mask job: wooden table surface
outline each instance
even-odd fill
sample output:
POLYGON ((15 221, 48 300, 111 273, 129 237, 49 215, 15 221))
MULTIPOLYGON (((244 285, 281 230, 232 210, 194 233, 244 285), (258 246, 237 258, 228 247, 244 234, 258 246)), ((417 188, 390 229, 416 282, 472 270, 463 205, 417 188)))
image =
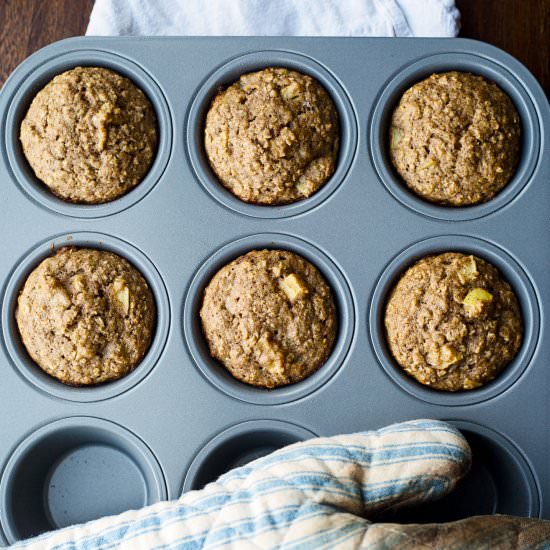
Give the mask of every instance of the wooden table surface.
MULTIPOLYGON (((483 40, 504 49, 524 63, 533 73, 548 94, 550 90, 550 65, 548 53, 550 46, 550 0, 455 0, 462 14, 462 28, 460 36, 483 40)), ((67 37, 84 34, 94 0, 0 0, 0 86, 15 66, 36 50, 49 43, 67 37)))

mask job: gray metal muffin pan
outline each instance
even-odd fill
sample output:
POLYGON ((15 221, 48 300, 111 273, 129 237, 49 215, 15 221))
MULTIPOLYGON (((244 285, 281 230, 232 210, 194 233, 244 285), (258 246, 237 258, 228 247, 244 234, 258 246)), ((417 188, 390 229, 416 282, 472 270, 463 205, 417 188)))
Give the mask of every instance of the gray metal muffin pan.
POLYGON ((0 524, 8 543, 47 530, 181 495, 181 491, 199 487, 224 471, 288 443, 314 436, 373 429, 398 421, 426 417, 452 420, 470 438, 475 456, 472 473, 455 494, 436 506, 388 517, 405 521, 454 519, 471 514, 496 512, 550 518, 550 336, 545 334, 545 320, 550 313, 550 165, 543 153, 550 125, 550 111, 543 91, 527 70, 513 58, 490 45, 462 39, 249 38, 77 38, 53 44, 33 55, 17 68, 0 93, 0 136, 2 325, 0 407, 0 524), (158 321, 152 347, 140 366, 123 380, 93 388, 67 388, 41 372, 28 357, 18 337, 13 315, 19 288, 30 270, 54 248, 68 244, 110 249, 129 259, 146 277, 156 297, 158 321), (418 257, 445 250, 472 252, 494 263, 516 290, 524 317, 525 339, 520 353, 498 379, 477 390, 452 395, 422 387, 399 371, 385 345, 382 319, 385 297, 395 278, 418 257), (276 65, 297 69, 318 78, 332 96, 340 114, 342 146, 336 174, 315 196, 289 206, 265 207, 244 204, 220 187, 209 168, 201 144, 204 114, 218 86, 232 82, 242 73, 276 65), (333 354, 319 371, 300 384, 270 391, 245 386, 231 378, 208 354, 198 320, 201 291, 217 268, 248 250, 265 247, 293 249, 317 265, 333 288, 339 315, 339 331, 333 354), (119 200, 99 206, 72 205, 56 199, 36 180, 22 154, 18 139, 19 124, 34 94, 55 75, 77 65, 106 66, 130 77, 150 97, 158 117, 160 144, 155 163, 141 185, 119 200), (511 96, 521 117, 523 133, 521 162, 511 183, 487 204, 458 209, 429 204, 408 192, 391 169, 386 148, 389 115, 403 90, 433 71, 467 70, 493 79, 511 96))

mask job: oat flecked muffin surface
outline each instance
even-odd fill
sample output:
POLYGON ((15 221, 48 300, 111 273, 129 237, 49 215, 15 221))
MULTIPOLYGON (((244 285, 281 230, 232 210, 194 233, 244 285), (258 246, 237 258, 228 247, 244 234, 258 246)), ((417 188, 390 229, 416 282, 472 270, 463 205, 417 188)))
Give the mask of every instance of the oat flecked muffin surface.
POLYGON ((413 86, 404 93, 392 116, 390 132, 390 157, 398 173, 414 192, 431 202, 460 207, 488 201, 504 188, 515 172, 518 163, 520 146, 520 121, 519 116, 510 98, 495 84, 480 76, 458 72, 449 72, 433 75, 413 86))
POLYGON ((143 276, 126 260, 111 252, 66 246, 44 260, 30 273, 19 296, 16 319, 22 341, 32 359, 48 374, 69 385, 94 385, 120 378, 132 371, 142 359, 149 348, 154 329, 156 314, 153 296, 143 276))
POLYGON ((297 254, 282 250, 254 250, 229 263, 216 273, 206 288, 200 313, 203 330, 212 356, 220 361, 236 379, 251 385, 272 388, 298 382, 315 372, 328 358, 333 347, 337 328, 336 312, 330 288, 317 268, 297 254))
POLYGON ((96 67, 77 67, 55 77, 35 96, 21 125, 20 138, 25 156, 36 175, 56 196, 69 202, 87 204, 105 203, 120 197, 139 184, 150 168, 157 149, 157 130, 154 110, 144 93, 128 79, 108 69, 96 67))
POLYGON ((523 330, 521 315, 515 293, 493 265, 477 257, 452 252, 423 258, 405 272, 391 293, 385 310, 385 328, 390 351, 403 369, 421 383, 439 390, 456 391, 476 388, 495 378, 516 355, 521 346, 523 330))
POLYGON ((282 68, 267 68, 260 71, 241 76, 238 81, 219 93, 213 100, 206 118, 204 142, 208 159, 212 168, 222 184, 242 201, 264 205, 278 205, 294 202, 311 196, 334 174, 339 146, 339 128, 337 111, 331 98, 322 85, 310 76, 282 68))

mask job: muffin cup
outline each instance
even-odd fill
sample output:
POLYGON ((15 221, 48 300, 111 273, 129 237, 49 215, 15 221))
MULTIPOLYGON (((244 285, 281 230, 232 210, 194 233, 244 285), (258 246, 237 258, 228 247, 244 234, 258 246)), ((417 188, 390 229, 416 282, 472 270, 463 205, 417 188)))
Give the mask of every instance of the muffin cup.
POLYGON ((187 130, 186 139, 188 156, 198 179, 208 193, 221 204, 236 212, 258 218, 283 218, 303 213, 323 203, 338 187, 344 179, 352 163, 357 145, 357 125, 355 112, 345 91, 335 77, 324 67, 310 58, 299 54, 282 51, 261 51, 243 55, 231 60, 212 73, 200 87, 191 105, 187 118, 187 130), (228 86, 238 80, 241 75, 263 69, 268 67, 281 67, 291 69, 312 76, 324 87, 331 97, 338 111, 340 130, 340 148, 335 172, 325 184, 310 197, 287 205, 273 206, 265 206, 246 203, 228 191, 217 178, 209 164, 204 148, 204 130, 206 116, 212 100, 220 88, 228 86))
POLYGON ((328 256, 312 245, 298 238, 288 235, 267 233, 249 236, 228 244, 217 251, 199 268, 187 291, 183 314, 183 329, 186 342, 192 357, 204 376, 217 388, 236 399, 255 404, 270 405, 290 402, 303 397, 320 388, 335 374, 344 361, 353 339, 355 313, 351 292, 344 276, 328 256), (285 249, 300 255, 317 267, 325 278, 332 291, 338 318, 338 331, 332 352, 326 362, 315 372, 302 381, 286 386, 269 390, 248 385, 235 379, 220 362, 211 357, 207 343, 202 331, 200 315, 204 289, 219 269, 236 258, 254 249, 285 249))
POLYGON ((20 443, 7 462, 0 483, 0 519, 8 540, 11 543, 52 530, 155 503, 167 497, 166 485, 161 468, 152 452, 140 438, 118 425, 98 418, 88 417, 72 417, 52 422, 35 431, 20 443))
POLYGON ((125 58, 111 53, 93 50, 78 50, 52 58, 31 70, 13 96, 6 117, 4 132, 5 145, 10 169, 23 191, 34 201, 44 207, 64 215, 81 218, 96 218, 111 215, 125 210, 145 197, 152 189, 161 177, 167 165, 172 145, 172 132, 171 117, 167 102, 157 83, 139 66, 125 58), (91 205, 71 203, 55 196, 44 183, 37 178, 25 157, 19 138, 20 126, 34 97, 53 77, 77 66, 96 66, 110 69, 128 78, 143 91, 153 106, 157 118, 158 146, 152 165, 142 181, 131 190, 119 198, 107 203, 91 205))
POLYGON ((221 432, 208 442, 197 454, 192 461, 187 471, 183 485, 183 492, 191 490, 201 489, 207 484, 215 480, 221 475, 234 468, 244 466, 250 462, 288 445, 316 437, 314 433, 302 427, 285 422, 273 420, 251 420, 233 426, 221 432))
POLYGON ((470 471, 453 492, 439 500, 430 503, 385 512, 374 520, 404 523, 426 523, 455 521, 478 515, 505 514, 524 517, 540 517, 540 488, 527 459, 521 450, 511 441, 499 433, 479 424, 457 420, 452 422, 463 434, 469 442, 472 452, 472 466, 470 471))
POLYGON ((81 232, 51 238, 39 244, 25 255, 12 272, 5 288, 2 307, 2 326, 4 343, 14 366, 23 377, 36 388, 50 395, 72 401, 90 402, 104 400, 120 394, 134 386, 146 377, 158 361, 163 351, 169 330, 170 318, 170 309, 167 291, 160 275, 150 260, 141 252, 128 243, 111 236, 99 233, 81 232), (29 356, 20 337, 15 317, 18 297, 30 272, 43 260, 52 254, 55 250, 65 246, 85 247, 111 251, 128 260, 145 278, 153 294, 156 307, 156 326, 149 350, 132 372, 117 380, 96 386, 80 387, 65 385, 41 369, 29 356))
POLYGON ((449 221, 457 221, 470 220, 486 216, 499 210, 519 195, 530 181, 541 154, 540 125, 536 111, 528 92, 517 78, 500 64, 487 58, 471 54, 451 52, 429 56, 419 60, 401 69, 385 86, 376 102, 371 117, 368 143, 372 161, 381 180, 391 194, 404 205, 422 215, 449 221), (508 183, 496 196, 485 203, 471 206, 459 207, 444 206, 429 202, 410 189, 393 168, 389 155, 389 131, 392 114, 404 92, 416 83, 434 74, 448 71, 470 72, 493 81, 510 97, 518 112, 521 122, 521 141, 520 158, 516 171, 508 183))
POLYGON ((471 237, 456 235, 448 235, 427 239, 413 244, 393 259, 380 276, 371 299, 368 323, 373 347, 380 363, 390 378, 404 390, 421 400, 438 405, 463 406, 481 402, 495 397, 503 393, 517 381, 526 369, 537 345, 540 327, 539 305, 535 291, 527 275, 517 262, 502 249, 486 241, 471 237), (433 389, 418 382, 401 368, 392 355, 387 343, 384 322, 385 308, 389 294, 405 270, 423 257, 444 252, 459 252, 475 255, 493 264, 511 286, 517 297, 522 315, 524 332, 522 345, 517 354, 495 379, 476 389, 457 392, 449 392, 433 389))

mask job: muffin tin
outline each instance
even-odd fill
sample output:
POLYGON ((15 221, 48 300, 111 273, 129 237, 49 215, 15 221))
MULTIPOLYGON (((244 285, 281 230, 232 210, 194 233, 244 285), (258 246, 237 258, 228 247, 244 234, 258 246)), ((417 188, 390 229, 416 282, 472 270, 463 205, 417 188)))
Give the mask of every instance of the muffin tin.
POLYGON ((550 166, 543 153, 550 122, 550 112, 545 95, 530 73, 512 57, 489 45, 464 39, 235 38, 76 38, 56 43, 31 56, 15 70, 0 94, 1 138, 0 177, 3 193, 0 207, 2 300, 0 494, 0 524, 8 543, 47 530, 177 496, 184 490, 198 488, 232 466, 242 464, 283 445, 315 436, 374 429, 401 420, 426 417, 452 420, 468 436, 474 451, 474 469, 456 493, 437 506, 391 516, 390 520, 446 520, 477 513, 503 513, 550 518, 550 337, 544 335, 546 315, 550 314, 550 166), (73 244, 112 250, 129 259, 147 278, 157 302, 158 321, 152 347, 134 372, 117 382, 93 388, 67 388, 44 374, 29 359, 19 339, 13 317, 18 291, 28 272, 56 247, 73 244), (517 292, 525 323, 525 339, 519 354, 498 379, 482 388, 459 394, 440 393, 417 384, 397 367, 385 345, 382 317, 385 298, 394 279, 418 257, 445 250, 469 251, 494 263, 517 292), (336 174, 311 198, 287 206, 265 207, 242 203, 215 181, 202 149, 203 117, 217 88, 248 72, 268 66, 285 66, 313 75, 328 89, 338 109, 341 126, 341 150, 336 174), (339 330, 333 354, 322 368, 302 383, 270 391, 246 386, 232 379, 209 355, 198 321, 201 291, 218 267, 250 249, 267 247, 292 249, 314 263, 332 286, 339 314, 339 330), (131 78, 148 96, 157 112, 160 145, 153 167, 142 183, 124 197, 105 205, 70 205, 52 196, 34 177, 20 150, 18 127, 34 94, 58 73, 78 65, 105 66, 131 78), (522 154, 517 173, 506 188, 489 203, 458 209, 432 205, 411 194, 392 171, 387 155, 388 118, 401 93, 410 85, 433 72, 455 69, 481 74, 495 81, 511 96, 522 120, 522 154))

